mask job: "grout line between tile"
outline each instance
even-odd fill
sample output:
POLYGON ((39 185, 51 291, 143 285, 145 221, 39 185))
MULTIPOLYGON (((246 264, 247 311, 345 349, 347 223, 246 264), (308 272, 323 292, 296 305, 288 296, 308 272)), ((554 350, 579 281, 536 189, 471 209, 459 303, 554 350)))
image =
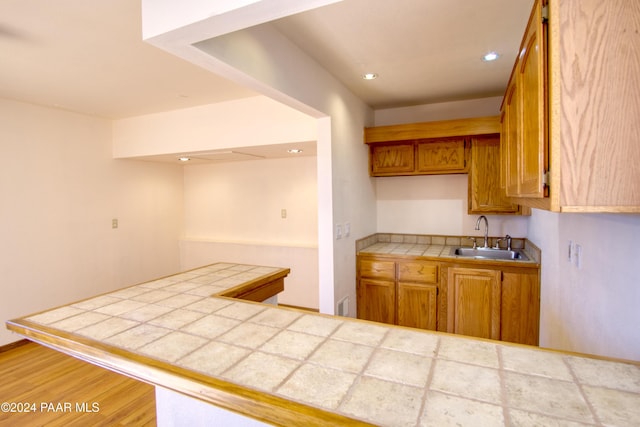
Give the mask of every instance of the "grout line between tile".
POLYGON ((500 396, 503 415, 504 426, 510 426, 512 425, 508 402, 507 393, 507 388, 502 350, 501 346, 496 345, 495 348, 497 353, 498 363, 498 372, 500 383, 500 396))
POLYGON ((438 338, 435 351, 431 363, 429 372, 426 383, 424 387, 423 395, 420 409, 418 413, 418 417, 416 421, 416 425, 420 425, 420 421, 425 415, 425 413, 432 381, 435 374, 436 365, 439 359, 439 353, 441 345, 441 340, 442 339, 438 338))
POLYGON ((588 398, 583 388, 583 385, 574 371, 572 365, 568 362, 567 357, 562 357, 562 361, 568 368, 571 375, 573 379, 574 384, 576 385, 578 389, 580 394, 584 400, 589 409, 594 420, 597 426, 601 426, 604 425, 602 421, 598 415, 597 412, 588 398))
POLYGON ((360 383, 363 376, 373 359, 377 352, 381 349, 381 345, 385 340, 390 333, 391 333, 391 329, 388 329, 383 336, 379 341, 376 346, 372 347, 373 349, 367 361, 356 375, 355 379, 345 394, 339 402, 337 406, 337 410, 341 411, 342 405, 349 400, 358 384, 360 383))

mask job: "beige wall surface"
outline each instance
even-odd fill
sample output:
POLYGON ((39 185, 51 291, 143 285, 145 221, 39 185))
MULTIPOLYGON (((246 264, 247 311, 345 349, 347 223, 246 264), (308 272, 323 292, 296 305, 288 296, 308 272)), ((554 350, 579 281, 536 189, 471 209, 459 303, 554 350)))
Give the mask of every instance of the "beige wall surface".
POLYGON ((317 127, 315 119, 264 96, 257 96, 230 101, 117 120, 113 125, 113 156, 118 158, 204 151, 305 141, 315 141, 317 137, 317 127))
POLYGON ((636 264, 638 241, 640 237, 640 215, 590 214, 559 214, 534 209, 529 228, 529 238, 542 249, 542 272, 540 346, 640 361, 640 311, 638 306, 640 301, 640 270, 636 264), (579 263, 576 254, 576 245, 580 245, 581 251, 579 263), (573 243, 573 255, 569 258, 569 242, 573 243))
POLYGON ((318 268, 318 216, 316 164, 316 156, 309 156, 186 166, 184 172, 185 193, 184 200, 185 217, 184 228, 184 237, 181 242, 181 262, 183 269, 196 267, 217 261, 235 262, 278 266, 292 269, 285 282, 285 291, 278 296, 279 301, 286 304, 319 309, 318 268))
POLYGON ((184 204, 185 212, 184 233, 185 237, 221 241, 313 247, 317 247, 317 197, 316 156, 255 160, 184 166, 184 183, 185 187, 184 204))
MULTIPOLYGON (((4 321, 143 281, 176 272, 179 267, 179 239, 182 223, 182 204, 175 201, 183 198, 182 170, 178 166, 112 159, 111 149, 111 121, 0 99, 0 153, 4 161, 0 173, 0 235, 2 239, 0 263, 0 320, 4 321), (113 218, 118 218, 119 228, 112 229, 113 218)), ((20 338, 1 327, 0 332, 0 346, 20 338)))

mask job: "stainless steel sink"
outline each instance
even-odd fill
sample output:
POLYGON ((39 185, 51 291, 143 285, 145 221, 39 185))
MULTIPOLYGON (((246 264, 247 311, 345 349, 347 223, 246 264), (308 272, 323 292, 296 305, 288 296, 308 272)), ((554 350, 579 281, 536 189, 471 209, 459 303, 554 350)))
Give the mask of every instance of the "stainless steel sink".
POLYGON ((477 248, 460 247, 452 249, 450 254, 465 257, 480 259, 512 260, 528 260, 528 257, 522 252, 518 250, 510 250, 487 248, 477 248))

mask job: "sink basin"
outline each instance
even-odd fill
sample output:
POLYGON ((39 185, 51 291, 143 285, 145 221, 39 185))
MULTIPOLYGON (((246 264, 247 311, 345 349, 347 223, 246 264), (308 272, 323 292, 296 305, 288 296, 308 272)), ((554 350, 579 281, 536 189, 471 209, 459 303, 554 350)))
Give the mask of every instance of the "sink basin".
POLYGON ((525 254, 518 250, 510 250, 487 248, 476 248, 460 247, 451 249, 451 255, 480 259, 512 260, 528 260, 528 258, 525 254))

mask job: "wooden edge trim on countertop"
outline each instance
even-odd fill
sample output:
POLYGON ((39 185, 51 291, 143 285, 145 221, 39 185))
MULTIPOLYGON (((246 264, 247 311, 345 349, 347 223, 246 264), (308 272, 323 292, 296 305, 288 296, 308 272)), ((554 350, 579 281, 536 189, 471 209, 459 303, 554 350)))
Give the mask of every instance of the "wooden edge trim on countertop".
POLYGON ((283 291, 284 291, 284 278, 290 273, 290 269, 281 269, 281 270, 266 277, 261 277, 255 280, 250 281, 243 284, 214 295, 212 296, 217 296, 233 298, 258 302, 261 302, 283 291))
POLYGON ((480 135, 491 134, 499 134, 501 130, 499 115, 474 118, 449 120, 417 123, 383 126, 364 128, 364 140, 365 144, 380 142, 408 140, 447 137, 480 135))
POLYGON ((313 426, 341 425, 348 426, 373 426, 368 423, 293 401, 264 392, 244 387, 186 369, 177 367, 168 362, 164 362, 101 343, 75 334, 64 332, 25 320, 20 319, 6 322, 7 328, 45 346, 73 357, 140 381, 169 389, 218 407, 255 419, 275 425, 284 426, 298 425, 313 426))
POLYGON ((278 307, 291 309, 296 310, 304 311, 308 312, 319 313, 319 309, 315 308, 307 307, 292 305, 288 304, 278 303, 278 307))

